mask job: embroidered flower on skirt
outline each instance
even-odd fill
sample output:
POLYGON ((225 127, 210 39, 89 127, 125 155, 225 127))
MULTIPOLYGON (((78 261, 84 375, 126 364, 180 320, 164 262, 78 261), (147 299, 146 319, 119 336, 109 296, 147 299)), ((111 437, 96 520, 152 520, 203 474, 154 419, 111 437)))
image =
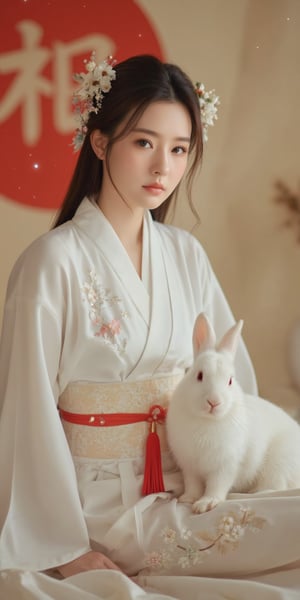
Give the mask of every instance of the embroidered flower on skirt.
POLYGON ((228 551, 232 551, 237 550, 244 535, 247 529, 254 534, 263 529, 267 521, 262 517, 257 516, 255 512, 245 507, 239 506, 236 511, 232 510, 222 515, 218 519, 212 531, 193 531, 186 529, 179 531, 167 526, 162 530, 160 536, 166 547, 161 549, 152 551, 146 555, 145 560, 146 572, 149 573, 160 570, 167 571, 175 564, 179 565, 183 569, 190 569, 194 566, 204 562, 207 557, 214 551, 224 555, 228 551))

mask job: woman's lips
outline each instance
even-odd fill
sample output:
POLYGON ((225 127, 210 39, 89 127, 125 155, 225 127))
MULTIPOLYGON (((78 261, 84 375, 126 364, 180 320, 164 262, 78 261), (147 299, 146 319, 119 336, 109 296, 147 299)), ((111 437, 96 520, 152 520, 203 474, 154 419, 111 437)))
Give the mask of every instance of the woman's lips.
POLYGON ((155 194, 153 195, 158 195, 165 190, 164 186, 160 185, 162 184, 151 183, 151 184, 143 186, 143 188, 149 192, 155 194))

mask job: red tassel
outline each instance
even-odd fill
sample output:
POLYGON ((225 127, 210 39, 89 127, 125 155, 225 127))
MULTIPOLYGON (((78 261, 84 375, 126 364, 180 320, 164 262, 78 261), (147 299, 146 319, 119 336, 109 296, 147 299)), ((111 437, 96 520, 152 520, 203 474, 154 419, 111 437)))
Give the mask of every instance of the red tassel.
POLYGON ((165 492, 162 470, 160 440, 156 430, 156 423, 152 421, 150 431, 147 438, 145 462, 144 477, 142 492, 143 495, 147 495, 152 493, 165 492))

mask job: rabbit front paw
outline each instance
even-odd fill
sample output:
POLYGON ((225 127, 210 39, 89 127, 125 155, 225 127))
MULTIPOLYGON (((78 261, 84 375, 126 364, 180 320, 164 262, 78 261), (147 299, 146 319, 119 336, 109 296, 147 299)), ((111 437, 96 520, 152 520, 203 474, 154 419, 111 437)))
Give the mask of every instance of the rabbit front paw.
POLYGON ((215 507, 221 502, 221 498, 207 496, 203 496, 203 497, 193 503, 192 510, 194 513, 198 514, 206 512, 211 510, 215 507))

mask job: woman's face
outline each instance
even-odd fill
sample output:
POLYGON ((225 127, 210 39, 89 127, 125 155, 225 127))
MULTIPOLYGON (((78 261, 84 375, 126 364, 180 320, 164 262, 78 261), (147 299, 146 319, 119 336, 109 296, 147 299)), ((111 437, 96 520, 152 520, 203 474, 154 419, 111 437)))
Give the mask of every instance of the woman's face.
MULTIPOLYGON (((143 209, 153 209, 159 206, 169 197, 181 180, 186 170, 191 136, 191 121, 187 109, 181 104, 177 102, 158 101, 150 104, 136 124, 134 129, 113 144, 109 157, 109 174, 104 157, 103 165, 104 169, 103 183, 100 198, 107 199, 109 194, 110 202, 115 197, 117 202, 124 201, 133 211, 143 209)), ((123 124, 118 131, 122 131, 123 124)))

